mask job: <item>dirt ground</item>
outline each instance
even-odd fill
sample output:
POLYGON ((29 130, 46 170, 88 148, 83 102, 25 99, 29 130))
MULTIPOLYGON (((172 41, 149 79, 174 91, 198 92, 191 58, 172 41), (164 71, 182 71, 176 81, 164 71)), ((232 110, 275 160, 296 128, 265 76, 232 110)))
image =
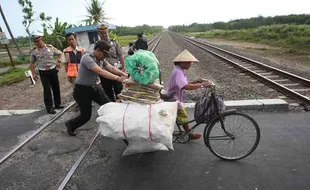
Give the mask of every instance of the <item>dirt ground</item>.
MULTIPOLYGON (((22 82, 6 86, 0 88, 1 93, 0 106, 0 110, 9 109, 37 109, 44 108, 43 97, 43 90, 42 85, 40 81, 35 85, 31 87, 31 83, 29 79, 22 82)), ((284 65, 288 67, 292 67, 297 68, 303 71, 308 70, 310 71, 310 59, 309 55, 297 55, 282 53, 286 51, 278 47, 277 48, 262 44, 258 44, 242 42, 228 41, 221 40, 217 39, 207 40, 222 45, 232 46, 235 48, 239 48, 246 52, 248 52, 262 56, 275 64, 284 65)), ((65 72, 62 66, 59 73, 59 77, 61 90, 61 94, 63 105, 73 100, 72 95, 73 89, 71 85, 67 80, 65 72)))
MULTIPOLYGON (((39 109, 44 108, 43 93, 43 89, 40 78, 35 85, 31 85, 30 79, 23 80, 25 81, 6 86, 0 88, 1 93, 0 106, 0 110, 10 109, 39 109)), ((67 80, 66 74, 63 66, 59 72, 59 77, 62 102, 64 104, 72 100, 72 93, 73 89, 71 85, 67 80)))

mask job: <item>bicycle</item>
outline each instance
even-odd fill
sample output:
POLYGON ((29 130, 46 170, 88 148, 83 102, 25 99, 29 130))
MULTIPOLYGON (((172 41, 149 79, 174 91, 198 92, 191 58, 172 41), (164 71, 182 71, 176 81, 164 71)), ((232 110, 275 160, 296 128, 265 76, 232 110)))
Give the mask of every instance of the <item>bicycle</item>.
MULTIPOLYGON (((185 123, 180 123, 176 122, 178 130, 173 132, 173 143, 179 143, 184 144, 190 141, 190 133, 192 133, 194 129, 203 124, 206 125, 204 129, 203 136, 205 144, 214 155, 224 160, 228 160, 233 161, 241 159, 246 157, 250 155, 257 147, 259 143, 260 139, 260 130, 258 125, 256 121, 251 117, 243 113, 239 112, 235 110, 229 110, 221 112, 218 106, 216 99, 215 84, 211 82, 210 92, 210 98, 211 102, 215 108, 215 111, 207 118, 202 122, 197 123, 195 119, 189 121, 185 123), (187 123, 193 123, 196 122, 193 127, 191 127, 189 131, 182 130, 180 126, 187 123), (233 125, 229 124, 229 120, 233 122, 233 125), (244 148, 240 145, 249 145, 244 148), (250 137, 245 135, 250 132, 250 137), (250 143, 245 142, 246 140, 250 140, 250 143), (238 124, 239 120, 243 123, 238 124), (244 132, 245 134, 240 134, 244 132), (223 147, 221 148, 221 144, 223 147)), ((162 98, 167 100, 169 95, 162 95, 162 98)), ((204 94, 209 94, 205 92, 208 90, 207 87, 204 94)))

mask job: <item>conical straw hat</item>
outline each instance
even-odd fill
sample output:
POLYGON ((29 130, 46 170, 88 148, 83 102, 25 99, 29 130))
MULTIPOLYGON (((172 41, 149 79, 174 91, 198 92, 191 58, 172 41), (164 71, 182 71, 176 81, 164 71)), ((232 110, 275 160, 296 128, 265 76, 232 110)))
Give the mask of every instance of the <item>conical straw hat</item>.
POLYGON ((185 50, 178 55, 173 61, 174 62, 199 62, 189 51, 185 49, 185 50))

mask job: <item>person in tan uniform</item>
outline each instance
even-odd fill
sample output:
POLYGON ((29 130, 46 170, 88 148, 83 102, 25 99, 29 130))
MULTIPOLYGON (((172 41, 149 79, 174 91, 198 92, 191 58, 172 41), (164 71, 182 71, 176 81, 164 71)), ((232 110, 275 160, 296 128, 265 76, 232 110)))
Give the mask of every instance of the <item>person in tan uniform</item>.
MULTIPOLYGON (((125 69, 125 65, 124 58, 121 47, 118 43, 118 42, 112 39, 110 39, 109 35, 108 26, 107 26, 103 24, 99 24, 97 27, 97 31, 99 36, 100 36, 101 40, 105 41, 111 45, 111 47, 109 51, 111 56, 110 57, 105 59, 109 64, 117 68, 118 69, 123 70, 125 69)), ((117 95, 121 93, 123 86, 121 82, 112 80, 106 78, 100 77, 101 82, 104 90, 109 99, 114 102, 117 100, 117 95)))
POLYGON ((62 52, 56 48, 51 45, 44 43, 42 34, 36 34, 31 37, 35 45, 35 47, 29 51, 30 57, 30 67, 34 80, 38 80, 38 77, 35 71, 35 67, 37 66, 43 88, 44 100, 45 106, 48 113, 52 114, 56 113, 55 109, 61 109, 65 107, 61 105, 61 100, 59 83, 58 74, 58 70, 61 66, 62 52), (53 60, 55 55, 57 55, 57 61, 53 60), (52 106, 54 102, 55 107, 52 106))

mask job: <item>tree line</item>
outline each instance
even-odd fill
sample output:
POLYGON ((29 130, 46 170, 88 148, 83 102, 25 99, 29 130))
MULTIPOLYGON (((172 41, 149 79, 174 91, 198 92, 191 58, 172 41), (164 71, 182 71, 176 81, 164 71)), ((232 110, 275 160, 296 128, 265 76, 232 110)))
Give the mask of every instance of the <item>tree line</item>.
POLYGON ((218 29, 219 30, 233 30, 248 29, 252 29, 257 28, 262 26, 266 26, 278 24, 285 24, 306 25, 310 25, 310 14, 301 14, 297 15, 295 14, 291 14, 291 15, 269 17, 265 17, 261 16, 251 18, 243 19, 237 19, 227 22, 217 22, 206 24, 193 23, 187 26, 185 25, 177 25, 169 26, 169 31, 178 32, 182 32, 186 33, 193 32, 201 32, 218 29))
MULTIPOLYGON (((20 36, 15 39, 18 45, 22 47, 32 47, 31 35, 34 33, 39 32, 44 34, 44 39, 45 43, 51 44, 57 48, 62 49, 68 45, 65 39, 65 29, 80 26, 92 25, 96 25, 100 23, 108 23, 109 18, 106 17, 105 10, 103 6, 106 1, 100 0, 87 0, 86 3, 85 8, 87 12, 84 19, 82 19, 80 24, 78 25, 60 21, 57 16, 53 22, 51 17, 42 12, 37 15, 34 9, 31 0, 17 0, 22 9, 23 19, 22 24, 24 25, 27 36, 20 36), (42 28, 32 31, 30 30, 31 26, 34 22, 41 22, 42 28)), ((136 35, 142 32, 145 34, 152 34, 157 33, 163 31, 163 26, 155 26, 143 25, 141 26, 130 27, 122 26, 117 26, 117 29, 113 31, 113 35, 121 36, 128 35, 136 35)), ((12 40, 10 40, 11 48, 12 46, 12 40)))

